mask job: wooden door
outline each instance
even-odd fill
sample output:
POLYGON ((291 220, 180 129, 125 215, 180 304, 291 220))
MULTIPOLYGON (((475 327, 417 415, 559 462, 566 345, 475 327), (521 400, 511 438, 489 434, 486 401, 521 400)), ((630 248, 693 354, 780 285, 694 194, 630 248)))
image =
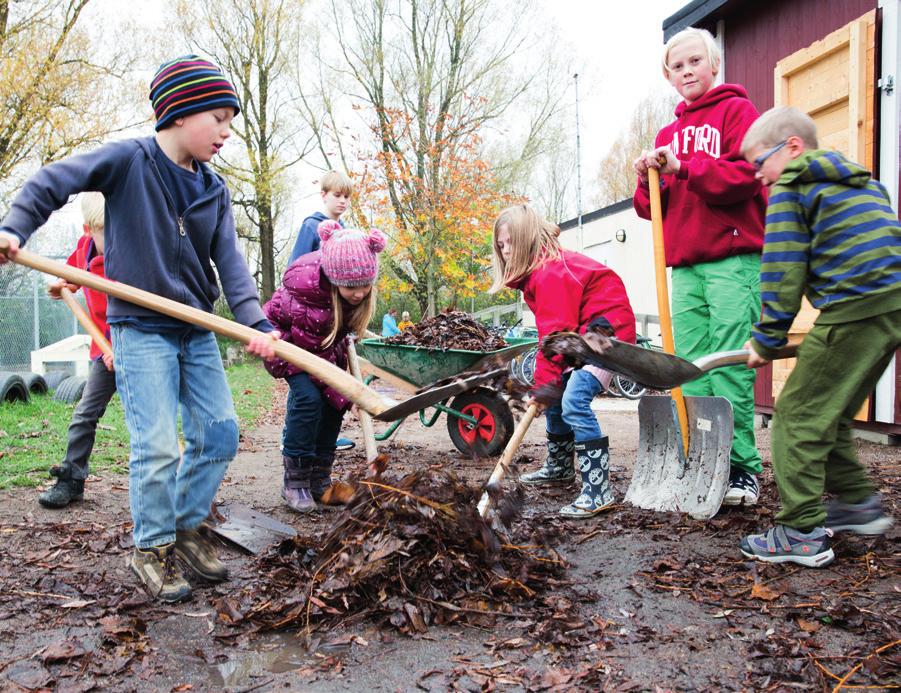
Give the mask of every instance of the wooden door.
MULTIPOLYGON (((873 10, 810 45, 780 60, 774 69, 775 105, 794 106, 808 113, 816 122, 820 148, 837 150, 872 170, 874 160, 876 52, 875 29, 876 12, 873 10)), ((789 335, 802 335, 808 333, 819 312, 804 298, 802 307, 789 331, 789 335)), ((773 362, 772 379, 772 395, 777 397, 794 365, 795 359, 773 362)), ((868 420, 869 401, 856 418, 868 420)))

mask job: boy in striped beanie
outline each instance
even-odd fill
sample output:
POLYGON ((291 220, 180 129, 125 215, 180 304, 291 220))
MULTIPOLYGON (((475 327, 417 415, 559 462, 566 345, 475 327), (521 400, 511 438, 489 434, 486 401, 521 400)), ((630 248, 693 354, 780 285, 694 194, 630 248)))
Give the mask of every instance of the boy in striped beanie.
MULTIPOLYGON (((108 278, 210 313, 222 290, 236 321, 264 332, 249 342, 248 351, 267 358, 274 355, 272 336, 278 336, 262 312, 255 284, 238 244, 230 196, 224 180, 206 165, 231 135, 230 124, 240 109, 235 89, 214 64, 190 54, 161 65, 152 82, 150 98, 157 120, 155 136, 112 141, 93 151, 44 166, 25 183, 0 226, 0 236, 8 242, 10 258, 74 193, 100 191, 105 197, 104 269, 108 278)), ((208 581, 224 581, 229 575, 202 526, 229 463, 238 451, 239 425, 213 333, 111 296, 106 309, 111 332, 116 382, 130 435, 129 492, 134 548, 127 563, 150 595, 164 602, 188 599, 193 591, 180 565, 189 567, 188 575, 208 581), (183 456, 179 449, 179 411, 185 443, 183 456)), ((0 265, 8 259, 0 253, 0 265)))
POLYGON ((901 346, 901 227, 885 187, 871 178, 870 173, 838 152, 819 148, 814 120, 797 108, 779 107, 766 112, 749 128, 742 145, 742 155, 755 167, 757 179, 770 188, 760 278, 762 315, 751 331, 749 368, 764 366, 787 341, 786 336, 805 296, 820 313, 798 350, 797 362, 777 400, 772 429, 772 464, 782 506, 775 519, 777 525, 763 534, 746 536, 739 545, 744 556, 767 562, 793 562, 817 568, 833 561, 832 532, 847 531, 867 535, 883 534, 893 522, 884 512, 873 483, 858 460, 852 436, 852 421, 901 346), (824 506, 822 498, 824 490, 835 497, 824 506))

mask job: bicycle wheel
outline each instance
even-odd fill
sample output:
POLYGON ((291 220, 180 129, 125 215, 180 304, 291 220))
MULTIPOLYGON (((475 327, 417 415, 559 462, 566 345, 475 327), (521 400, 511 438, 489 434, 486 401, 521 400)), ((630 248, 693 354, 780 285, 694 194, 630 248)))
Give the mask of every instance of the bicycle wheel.
POLYGON ((648 389, 621 375, 615 375, 613 381, 615 389, 625 398, 633 400, 642 397, 648 389))

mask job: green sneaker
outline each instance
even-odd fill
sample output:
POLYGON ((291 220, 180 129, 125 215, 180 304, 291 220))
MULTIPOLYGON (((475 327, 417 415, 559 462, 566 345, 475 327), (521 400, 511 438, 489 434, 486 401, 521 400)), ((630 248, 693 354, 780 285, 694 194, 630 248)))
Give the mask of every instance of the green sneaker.
POLYGON ((225 565, 218 559, 212 546, 212 542, 197 529, 176 531, 175 552, 180 559, 196 574, 208 581, 215 582, 220 582, 228 579, 228 571, 225 565))
POLYGON ((175 560, 174 543, 145 549, 135 548, 129 561, 130 566, 152 597, 171 604, 191 597, 191 587, 185 579, 180 568, 175 560))

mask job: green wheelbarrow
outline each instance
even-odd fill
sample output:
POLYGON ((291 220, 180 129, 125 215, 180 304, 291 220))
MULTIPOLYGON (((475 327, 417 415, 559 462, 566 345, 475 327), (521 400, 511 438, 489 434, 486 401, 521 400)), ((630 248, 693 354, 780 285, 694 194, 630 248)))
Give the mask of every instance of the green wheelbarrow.
MULTIPOLYGON (((485 365, 503 363, 535 347, 538 341, 533 338, 507 338, 507 348, 494 351, 477 351, 450 349, 442 351, 406 345, 385 344, 381 339, 365 339, 355 344, 367 385, 377 378, 409 394, 434 382, 450 378, 469 371, 477 371, 485 365)), ((476 457, 494 457, 504 449, 514 430, 514 420, 507 401, 502 394, 488 387, 479 386, 438 404, 419 411, 420 422, 427 427, 435 425, 442 413, 446 414, 448 433, 454 446, 463 454, 476 457)), ((391 422, 386 430, 375 435, 376 440, 382 441, 390 438, 404 419, 391 422)))

